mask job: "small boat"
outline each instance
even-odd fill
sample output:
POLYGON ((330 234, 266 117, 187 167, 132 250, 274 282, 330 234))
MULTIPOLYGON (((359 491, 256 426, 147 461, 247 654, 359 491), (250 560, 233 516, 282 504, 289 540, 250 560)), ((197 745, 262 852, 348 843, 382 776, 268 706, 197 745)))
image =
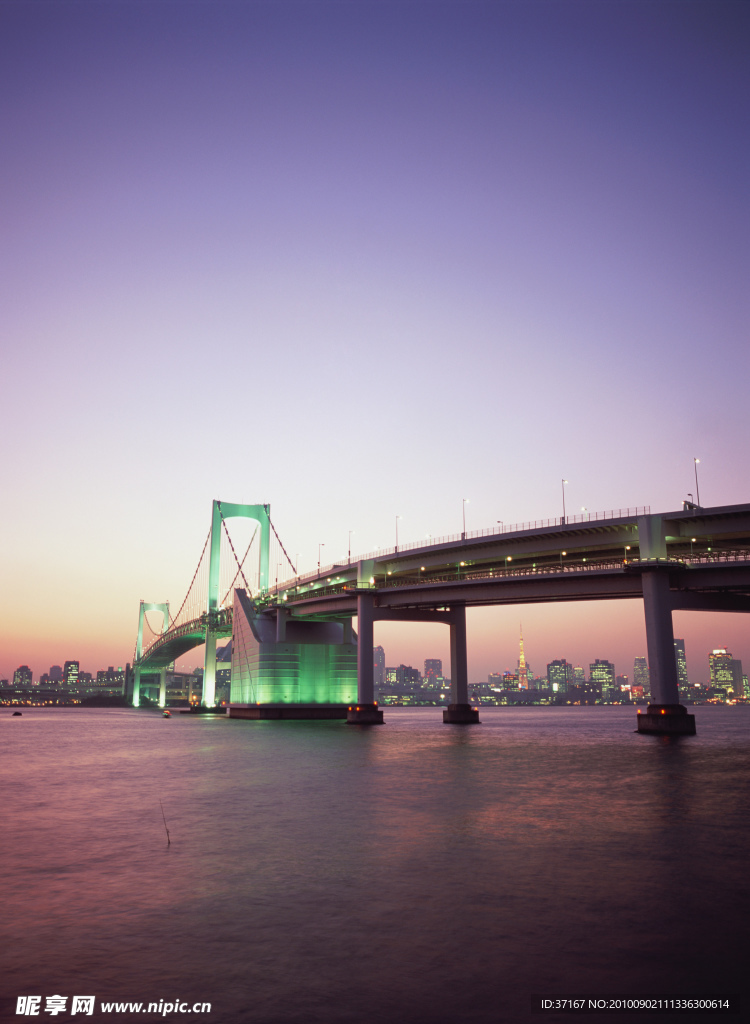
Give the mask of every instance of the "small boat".
POLYGON ((171 713, 168 709, 164 709, 163 713, 163 717, 167 718, 171 718, 171 713))

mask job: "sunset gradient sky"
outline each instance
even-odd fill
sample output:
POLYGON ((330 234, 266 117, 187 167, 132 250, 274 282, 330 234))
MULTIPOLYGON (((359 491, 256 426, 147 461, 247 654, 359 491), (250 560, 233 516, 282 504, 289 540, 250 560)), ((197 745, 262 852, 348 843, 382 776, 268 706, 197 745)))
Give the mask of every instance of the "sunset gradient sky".
MULTIPOLYGON (((70 657, 90 671, 132 659, 139 599, 181 601, 209 527, 211 501, 267 502, 284 543, 310 570, 324 541, 327 561, 346 554, 349 529, 355 551, 393 544, 396 514, 402 542, 461 530, 462 497, 467 497, 468 529, 560 515, 560 479, 568 478, 568 510, 650 505, 653 511, 675 510, 694 487, 693 456, 700 456, 700 495, 706 506, 750 501, 748 429, 748 95, 749 4, 741 2, 568 2, 251 2, 0 1, 1 272, 0 363, 3 384, 0 677, 27 662, 37 675, 70 657)), ((583 664, 608 656, 626 674, 646 647, 641 603, 473 611, 470 616, 470 680, 515 664, 520 619, 532 670, 559 656, 583 664)), ((676 614, 675 632, 686 637, 690 677, 705 681, 709 648, 726 644, 750 666, 747 622, 738 615, 676 614)), ((448 656, 447 630, 382 625, 376 634, 391 664, 448 656)))

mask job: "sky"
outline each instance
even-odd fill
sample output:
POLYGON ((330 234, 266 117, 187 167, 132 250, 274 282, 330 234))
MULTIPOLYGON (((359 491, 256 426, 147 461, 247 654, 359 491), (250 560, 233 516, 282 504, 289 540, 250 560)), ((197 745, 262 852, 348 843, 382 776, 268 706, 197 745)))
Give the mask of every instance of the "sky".
MULTIPOLYGON (((3 503, 0 508, 0 677, 27 663, 37 675, 73 657, 88 671, 132 660, 140 599, 180 604, 210 525, 211 501, 268 502, 281 539, 305 569, 346 555, 350 529, 353 553, 393 544, 396 519, 401 543, 460 530, 464 497, 468 530, 560 515, 562 477, 569 512, 649 505, 654 512, 674 510, 694 487, 695 456, 703 506, 748 502, 748 487, 748 47, 750 8, 743 2, 568 2, 302 2, 0 0, 0 244, 3 503)), ((476 610, 469 613, 470 681, 515 664, 520 621, 532 670, 559 656, 580 664, 607 657, 624 673, 645 650, 642 606, 637 602, 476 610)), ((691 678, 706 680, 708 649, 725 645, 750 665, 748 630, 741 615, 678 613, 691 678)), ((381 624, 375 632, 390 665, 448 656, 447 629, 381 624)))

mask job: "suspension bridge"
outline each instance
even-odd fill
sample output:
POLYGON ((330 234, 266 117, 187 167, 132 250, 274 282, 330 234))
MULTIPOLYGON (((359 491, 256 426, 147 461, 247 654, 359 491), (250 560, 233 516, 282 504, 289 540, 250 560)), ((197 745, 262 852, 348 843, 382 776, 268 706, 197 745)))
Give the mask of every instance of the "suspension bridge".
POLYGON ((142 674, 158 673, 163 704, 167 668, 189 650, 205 643, 203 705, 215 704, 216 639, 232 636, 231 696, 229 714, 234 717, 344 717, 352 723, 382 722, 382 712, 374 701, 373 625, 376 620, 440 622, 450 627, 451 699, 443 720, 453 723, 478 722, 478 713, 468 702, 466 608, 486 605, 596 600, 641 599, 644 604, 652 700, 646 713, 638 716, 639 732, 694 733, 694 719, 679 702, 671 612, 679 609, 750 611, 750 504, 705 508, 686 504, 682 511, 654 514, 646 506, 551 519, 458 534, 366 553, 300 575, 272 523, 269 504, 241 505, 214 500, 210 529, 186 595, 174 618, 167 603, 141 602, 135 655, 133 702, 138 706, 142 674), (237 552, 226 523, 236 517, 256 524, 245 552, 237 552), (161 628, 152 628, 148 612, 161 612, 161 628), (273 584, 268 574, 271 564, 276 568, 273 584))

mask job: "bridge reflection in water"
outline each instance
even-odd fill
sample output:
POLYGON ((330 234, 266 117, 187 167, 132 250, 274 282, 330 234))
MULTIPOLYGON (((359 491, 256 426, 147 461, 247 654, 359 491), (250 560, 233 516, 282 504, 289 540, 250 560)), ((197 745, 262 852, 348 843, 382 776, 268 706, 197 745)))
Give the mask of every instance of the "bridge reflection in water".
POLYGON ((299 576, 272 524, 269 505, 237 505, 213 501, 211 529, 186 598, 173 620, 167 604, 141 604, 135 661, 134 703, 138 705, 141 674, 158 673, 163 704, 167 667, 192 648, 205 643, 203 705, 215 703, 216 638, 233 636, 230 715, 241 717, 339 717, 362 724, 382 722, 383 716, 374 699, 373 627, 376 621, 439 622, 450 627, 451 702, 444 712, 444 722, 466 724, 480 721, 468 700, 466 607, 568 601, 640 599, 644 604, 652 703, 637 719, 638 732, 687 735, 695 731, 694 719, 679 702, 672 619, 674 610, 750 611, 750 505, 698 508, 659 514, 638 508, 509 526, 378 551, 299 576), (254 520, 258 527, 241 561, 225 524, 234 516, 254 520), (219 599, 223 540, 225 569, 232 577, 223 599, 219 599), (163 612, 162 631, 153 631, 145 616, 150 609, 163 612), (253 576, 245 565, 258 532, 258 564, 253 576), (277 581, 269 585, 269 564, 277 564, 277 581), (278 578, 282 555, 286 558, 286 578, 278 578), (151 631, 150 643, 143 644, 144 626, 151 631))

